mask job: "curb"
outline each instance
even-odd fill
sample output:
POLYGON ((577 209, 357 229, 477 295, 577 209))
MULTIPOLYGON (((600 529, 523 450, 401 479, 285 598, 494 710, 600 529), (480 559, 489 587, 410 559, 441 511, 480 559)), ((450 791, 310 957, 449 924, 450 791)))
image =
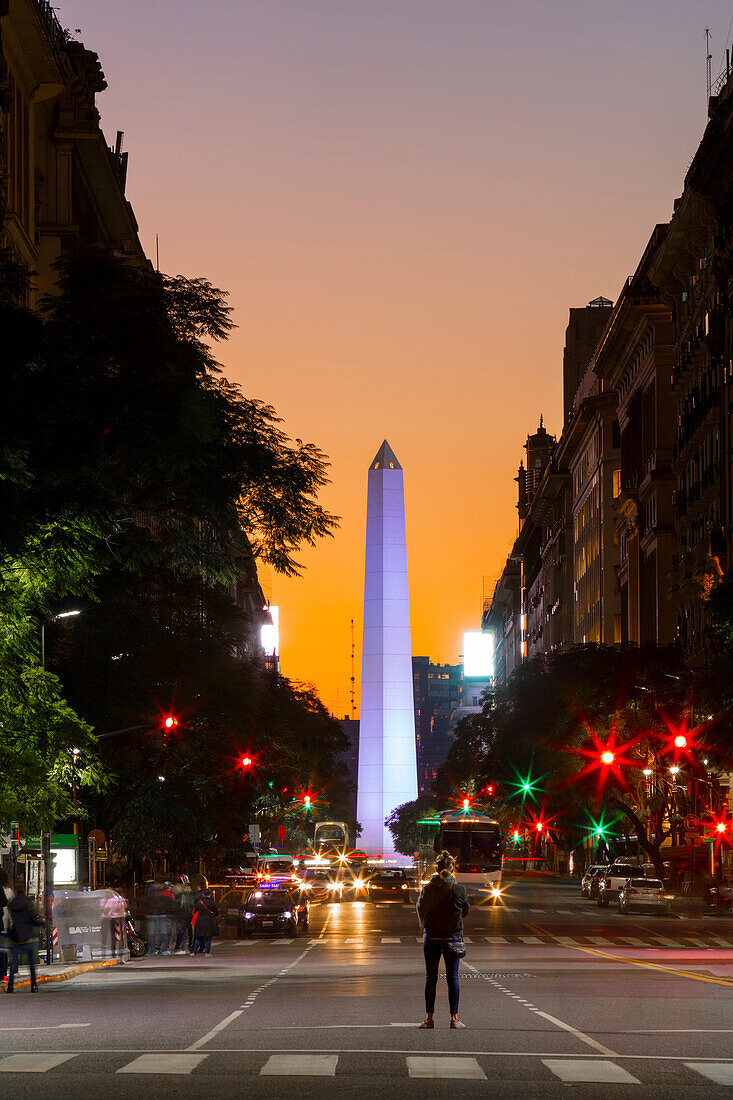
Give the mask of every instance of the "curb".
MULTIPOLYGON (((63 972, 45 975, 40 972, 40 965, 37 969, 37 984, 52 982, 65 981, 85 972, 115 966, 123 965, 124 959, 109 959, 73 967, 63 972)), ((14 990, 26 987, 30 988, 30 978, 14 982, 14 990)))

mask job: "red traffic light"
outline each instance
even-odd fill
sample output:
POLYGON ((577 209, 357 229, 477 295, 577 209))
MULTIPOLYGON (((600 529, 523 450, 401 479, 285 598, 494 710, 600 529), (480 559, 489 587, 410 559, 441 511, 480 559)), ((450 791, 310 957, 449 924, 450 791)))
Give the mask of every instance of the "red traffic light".
POLYGON ((161 725, 166 732, 170 732, 179 726, 179 720, 174 714, 170 713, 161 719, 161 725))
POLYGON ((716 831, 720 834, 725 833, 727 828, 726 823, 720 820, 716 825, 716 831))
POLYGON ((240 758, 240 765, 242 768, 246 768, 252 765, 253 762, 251 756, 245 755, 240 758))
POLYGON ((542 832, 543 828, 544 827, 542 822, 538 822, 537 821, 536 826, 537 833, 542 832))
POLYGON ((614 763, 615 755, 612 751, 607 749, 601 755, 601 761, 604 765, 609 766, 614 763))

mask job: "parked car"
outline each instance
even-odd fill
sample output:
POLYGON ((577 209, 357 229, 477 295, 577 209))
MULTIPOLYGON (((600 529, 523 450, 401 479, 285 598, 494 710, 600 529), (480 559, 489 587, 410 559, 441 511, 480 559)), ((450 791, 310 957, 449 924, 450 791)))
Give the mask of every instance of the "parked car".
POLYGON ((243 907, 242 920, 243 935, 248 938, 258 931, 284 933, 292 936, 296 935, 299 928, 308 929, 308 903, 303 894, 291 893, 278 886, 268 889, 263 886, 250 893, 243 907))
POLYGON ((601 872, 605 872, 609 865, 605 864, 593 864, 588 867, 581 879, 580 888, 580 893, 582 897, 592 898, 596 895, 597 881, 598 876, 601 872))
POLYGON ((671 898, 665 895, 664 886, 660 879, 643 877, 645 878, 630 878, 618 891, 618 908, 620 913, 626 914, 632 909, 653 909, 659 912, 671 912, 671 898))
POLYGON ((627 864, 614 864, 606 869, 599 877, 597 896, 597 906, 602 907, 607 907, 611 900, 618 900, 618 893, 621 887, 631 878, 644 878, 642 866, 627 864))

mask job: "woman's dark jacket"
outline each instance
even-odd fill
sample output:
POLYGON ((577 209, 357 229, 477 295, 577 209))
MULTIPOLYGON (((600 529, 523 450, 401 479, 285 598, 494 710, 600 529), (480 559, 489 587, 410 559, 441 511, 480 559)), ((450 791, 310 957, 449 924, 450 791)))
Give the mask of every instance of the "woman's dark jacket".
POLYGON ((194 929, 195 937, 206 938, 218 934, 218 924, 216 918, 218 914, 218 908, 212 897, 205 896, 201 896, 194 902, 194 914, 197 914, 194 929))
POLYGON ((31 902, 26 895, 19 895, 12 898, 8 904, 12 922, 11 938, 18 943, 27 943, 34 939, 36 934, 35 930, 37 925, 41 923, 31 902))
POLYGON ((417 914, 427 936, 432 939, 447 938, 463 934, 463 917, 468 913, 470 908, 465 887, 456 883, 453 876, 442 877, 436 873, 423 888, 417 902, 417 914))

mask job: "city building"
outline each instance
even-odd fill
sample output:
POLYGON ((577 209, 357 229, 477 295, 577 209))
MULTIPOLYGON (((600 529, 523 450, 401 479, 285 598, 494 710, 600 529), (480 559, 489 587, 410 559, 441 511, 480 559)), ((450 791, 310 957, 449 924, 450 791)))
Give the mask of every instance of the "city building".
POLYGON ((113 147, 108 146, 101 128, 95 96, 108 86, 97 55, 62 29, 49 0, 0 0, 0 246, 34 275, 30 305, 38 301, 54 284, 53 263, 73 245, 102 245, 140 265, 148 263, 139 240, 137 222, 125 194, 127 155, 122 149, 123 133, 118 133, 113 147))
POLYGON ((452 715, 461 702, 462 676, 462 665, 433 664, 427 656, 412 656, 412 662, 418 782, 418 795, 430 795, 439 769, 446 759, 452 743, 452 715))

